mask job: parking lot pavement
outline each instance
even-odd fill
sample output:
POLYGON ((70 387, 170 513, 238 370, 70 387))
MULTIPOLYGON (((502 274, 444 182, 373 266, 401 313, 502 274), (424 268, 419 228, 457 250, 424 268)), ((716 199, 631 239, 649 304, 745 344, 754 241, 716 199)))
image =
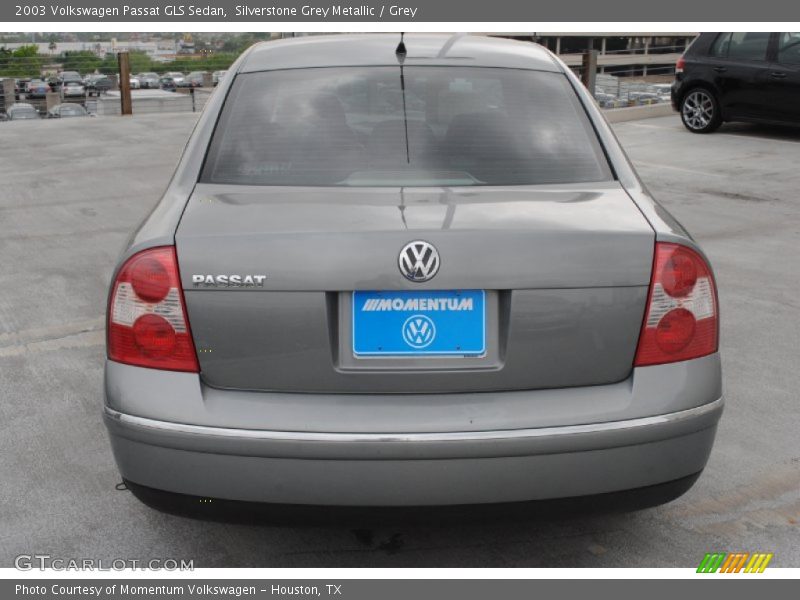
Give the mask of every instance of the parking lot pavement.
POLYGON ((597 566, 695 566, 707 550, 775 552, 772 566, 800 566, 800 462, 797 342, 800 338, 799 262, 800 234, 800 133, 746 125, 724 126, 718 133, 702 137, 685 131, 675 116, 618 124, 616 131, 650 189, 701 242, 716 268, 720 292, 726 409, 709 465, 694 489, 670 505, 626 515, 582 515, 558 518, 381 526, 357 536, 346 527, 250 526, 204 522, 158 513, 138 503, 129 492, 114 490, 119 481, 101 419, 104 309, 111 268, 127 236, 163 191, 194 122, 193 114, 176 114, 0 124, 0 470, 0 566, 10 566, 17 554, 45 553, 58 557, 194 559, 196 566, 597 566))

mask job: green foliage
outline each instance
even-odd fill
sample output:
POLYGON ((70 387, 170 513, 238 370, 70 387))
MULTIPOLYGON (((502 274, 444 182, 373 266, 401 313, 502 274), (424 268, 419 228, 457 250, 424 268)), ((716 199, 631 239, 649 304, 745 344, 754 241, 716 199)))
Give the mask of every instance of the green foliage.
POLYGON ((223 53, 229 53, 237 56, 253 44, 261 41, 271 39, 271 33, 261 32, 263 33, 244 33, 233 36, 225 41, 221 49, 223 53))
POLYGON ((102 63, 102 59, 98 58, 92 51, 68 51, 63 53, 61 58, 62 68, 65 71, 76 71, 82 74, 94 72, 102 63))
POLYGON ((38 55, 38 46, 34 45, 27 45, 17 48, 16 50, 10 51, 5 48, 0 48, 0 77, 12 77, 16 78, 31 77, 36 77, 40 76, 43 63, 43 59, 38 55))

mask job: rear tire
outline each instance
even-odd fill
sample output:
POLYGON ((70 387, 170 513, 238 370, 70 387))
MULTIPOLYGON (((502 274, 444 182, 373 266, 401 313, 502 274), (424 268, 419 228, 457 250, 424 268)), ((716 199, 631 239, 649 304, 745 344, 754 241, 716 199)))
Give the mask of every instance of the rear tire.
POLYGON ((693 133, 703 134, 715 131, 723 123, 719 103, 712 92, 704 88, 695 88, 688 91, 681 100, 680 109, 681 118, 685 127, 693 133))

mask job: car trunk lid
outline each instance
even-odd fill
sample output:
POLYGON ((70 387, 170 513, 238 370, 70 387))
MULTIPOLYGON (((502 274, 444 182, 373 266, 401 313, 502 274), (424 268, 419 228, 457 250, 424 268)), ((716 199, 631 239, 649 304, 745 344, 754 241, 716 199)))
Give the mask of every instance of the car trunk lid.
POLYGON ((199 184, 192 194, 176 234, 177 252, 189 316, 204 380, 211 386, 240 389, 321 392, 367 392, 404 393, 528 389, 609 383, 629 375, 644 311, 652 262, 654 232, 625 191, 616 182, 586 185, 432 188, 334 188, 260 187, 199 184), (388 356, 379 358, 354 356, 352 343, 353 291, 388 291, 485 290, 486 351, 480 356, 388 356), (397 266, 400 249, 413 240, 425 240, 437 248, 441 263, 436 276, 425 282, 408 281, 397 266))

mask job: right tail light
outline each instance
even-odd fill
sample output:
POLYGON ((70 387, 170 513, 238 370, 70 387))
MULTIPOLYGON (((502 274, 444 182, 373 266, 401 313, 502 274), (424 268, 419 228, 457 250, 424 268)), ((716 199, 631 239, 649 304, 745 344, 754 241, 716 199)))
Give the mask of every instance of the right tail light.
POLYGON ((634 363, 637 367, 681 361, 697 358, 716 352, 718 348, 718 312, 716 288, 711 270, 705 260, 695 250, 679 244, 657 242, 655 249, 655 256, 646 312, 634 363))

